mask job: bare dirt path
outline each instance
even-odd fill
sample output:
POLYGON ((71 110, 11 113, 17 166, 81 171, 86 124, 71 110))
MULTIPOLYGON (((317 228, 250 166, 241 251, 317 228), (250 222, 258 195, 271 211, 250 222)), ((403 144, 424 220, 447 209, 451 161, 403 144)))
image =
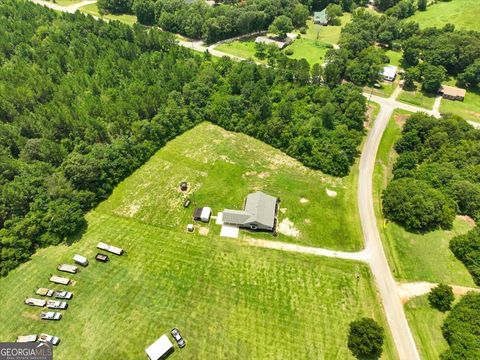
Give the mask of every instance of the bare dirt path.
MULTIPOLYGON (((414 297, 420 296, 429 293, 431 289, 439 284, 427 282, 413 282, 411 283, 398 283, 397 285, 398 293, 403 303, 405 303, 409 300, 414 297)), ((480 292, 480 288, 474 288, 454 285, 450 285, 452 288, 455 295, 464 295, 469 292, 480 292)))

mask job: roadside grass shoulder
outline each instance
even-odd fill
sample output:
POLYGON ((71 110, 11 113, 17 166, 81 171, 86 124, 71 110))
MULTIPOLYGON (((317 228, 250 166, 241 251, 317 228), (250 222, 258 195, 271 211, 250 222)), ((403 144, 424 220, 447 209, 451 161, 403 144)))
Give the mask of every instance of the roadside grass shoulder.
POLYGON ((435 100, 435 95, 425 93, 419 90, 414 91, 410 91, 402 90, 397 99, 398 101, 417 106, 424 108, 427 110, 432 110, 435 100))
POLYGON ((430 306, 426 295, 411 299, 405 305, 405 313, 420 353, 422 359, 429 360, 435 360, 439 359, 441 353, 448 349, 448 345, 441 332, 441 327, 447 315, 430 306))
POLYGON ((389 263, 395 278, 402 281, 420 281, 441 282, 475 287, 472 278, 462 263, 456 259, 449 249, 449 240, 456 235, 464 233, 471 229, 472 225, 464 219, 458 216, 451 231, 439 230, 423 234, 416 234, 408 232, 400 226, 394 223, 388 222, 384 219, 381 206, 381 199, 383 191, 392 177, 391 171, 397 156, 393 148, 394 143, 401 137, 401 125, 409 113, 405 111, 396 110, 390 120, 381 142, 377 155, 373 180, 374 202, 375 210, 378 221, 378 225, 389 263))
POLYGON ((78 10, 85 13, 99 18, 111 20, 115 20, 119 21, 128 25, 132 25, 136 23, 137 21, 136 17, 135 15, 127 14, 115 15, 111 14, 103 15, 105 16, 100 15, 97 5, 97 3, 92 3, 94 4, 85 5, 78 10))

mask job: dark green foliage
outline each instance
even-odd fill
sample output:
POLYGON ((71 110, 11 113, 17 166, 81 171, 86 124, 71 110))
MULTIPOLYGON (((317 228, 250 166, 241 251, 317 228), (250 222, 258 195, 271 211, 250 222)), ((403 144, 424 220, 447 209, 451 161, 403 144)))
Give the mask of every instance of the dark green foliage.
POLYGON ((384 212, 389 219, 400 223, 413 230, 429 230, 439 226, 448 227, 456 213, 468 215, 477 220, 480 213, 480 131, 474 129, 464 121, 455 117, 445 117, 441 119, 436 119, 423 114, 415 114, 408 119, 404 127, 402 136, 394 146, 399 155, 393 169, 394 179, 387 187, 384 197, 384 212))
POLYGON ((424 231, 434 229, 438 227, 449 228, 454 220, 456 213, 456 207, 454 201, 450 199, 423 181, 406 178, 392 181, 385 190, 383 194, 383 209, 385 217, 402 225, 407 229, 411 231, 424 231))
POLYGON ((268 31, 271 33, 275 34, 281 39, 282 39, 286 38, 286 34, 291 31, 293 30, 293 25, 292 21, 288 16, 282 15, 280 16, 275 18, 271 25, 269 26, 268 31))
POLYGON ((421 11, 426 11, 428 3, 428 0, 418 0, 417 2, 418 10, 421 11))
POLYGON ((384 330, 376 321, 370 318, 362 318, 362 319, 351 322, 348 337, 348 346, 353 355, 359 359, 372 358, 379 358, 382 352, 382 348, 384 340, 384 330))
POLYGON ((442 327, 443 335, 450 347, 448 350, 441 355, 441 360, 478 360, 480 356, 480 294, 470 293, 463 297, 457 305, 455 305, 447 317, 442 327))
POLYGON ((132 0, 98 0, 98 8, 105 13, 112 13, 116 14, 125 13, 131 13, 132 11, 132 0))
POLYGON ((452 287, 444 284, 439 284, 430 291, 428 295, 428 299, 431 306, 437 309, 442 312, 449 311, 454 300, 454 296, 453 292, 452 287))
MULTIPOLYGON (((347 84, 330 89, 310 82, 310 68, 305 60, 290 60, 283 55, 275 59, 275 68, 261 67, 248 62, 236 63, 224 58, 213 64, 207 55, 203 57, 176 45, 173 35, 154 30, 146 31, 140 26, 131 27, 115 22, 106 23, 80 14, 59 14, 28 2, 5 0, 0 3, 0 155, 0 276, 29 258, 37 247, 59 243, 83 230, 85 223, 83 214, 108 196, 117 184, 136 169, 169 140, 202 121, 209 120, 230 130, 246 133, 282 150, 311 167, 339 176, 347 175, 354 161, 362 137, 366 103, 359 89, 347 84), (325 124, 321 122, 323 113, 329 114, 325 124)), ((323 72, 317 68, 316 73, 321 77, 323 72)))
POLYGON ((155 7, 153 1, 149 0, 135 0, 133 4, 132 9, 136 16, 139 23, 145 25, 154 25, 155 21, 155 7))
POLYGON ((459 260, 463 262, 469 271, 473 278, 476 284, 480 286, 480 229, 478 226, 466 234, 457 236, 453 238, 450 242, 450 249, 459 260))

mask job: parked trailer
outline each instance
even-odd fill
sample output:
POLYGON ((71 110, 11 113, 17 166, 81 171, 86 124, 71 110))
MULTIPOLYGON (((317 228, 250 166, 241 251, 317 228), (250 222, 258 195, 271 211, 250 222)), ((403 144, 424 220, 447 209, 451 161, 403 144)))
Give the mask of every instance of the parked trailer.
POLYGON ((70 279, 54 275, 52 275, 49 280, 54 283, 60 284, 63 285, 68 285, 70 283, 70 279))
POLYGON ((28 298, 23 302, 27 305, 32 306, 44 307, 46 303, 46 301, 45 300, 32 298, 28 298))
POLYGON ((73 274, 77 273, 78 269, 78 267, 74 265, 66 264, 60 264, 57 266, 57 270, 64 272, 72 273, 73 274))
POLYGON ((16 342, 19 343, 27 343, 36 342, 37 340, 37 335, 33 334, 34 335, 17 336, 16 342))
POLYGON ((113 253, 117 255, 122 255, 124 251, 123 249, 113 246, 107 244, 102 242, 100 242, 97 244, 97 248, 103 250, 113 253))
POLYGON ((85 267, 86 266, 89 264, 88 259, 85 257, 78 254, 74 255, 73 259, 75 263, 85 267))
POLYGON ((37 288, 36 293, 38 295, 43 296, 50 297, 54 294, 54 290, 53 290, 46 288, 37 288))

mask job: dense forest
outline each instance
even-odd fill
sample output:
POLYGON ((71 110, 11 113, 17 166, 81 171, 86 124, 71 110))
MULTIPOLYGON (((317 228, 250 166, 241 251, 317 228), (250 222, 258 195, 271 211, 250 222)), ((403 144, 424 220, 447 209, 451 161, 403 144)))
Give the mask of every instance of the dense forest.
POLYGON ((177 46, 172 35, 156 31, 147 31, 138 25, 132 28, 117 22, 106 23, 80 14, 59 14, 26 1, 4 0, 0 4, 0 275, 4 275, 29 257, 36 247, 56 244, 81 231, 85 224, 83 214, 109 195, 116 184, 135 170, 169 140, 198 123, 207 120, 231 130, 246 133, 281 149, 309 166, 337 176, 346 175, 356 156, 363 134, 366 104, 360 90, 351 85, 322 86, 310 81, 310 69, 305 61, 281 60, 274 70, 247 62, 236 63, 224 58, 213 62, 208 55, 197 55, 187 49, 177 46))
POLYGON ((404 225, 407 229, 415 231, 427 231, 441 226, 446 228, 450 227, 456 214, 468 215, 476 220, 480 220, 480 132, 463 120, 454 116, 445 116, 441 120, 419 113, 408 118, 402 132, 402 137, 395 143, 395 149, 399 155, 393 168, 393 179, 386 188, 383 197, 383 207, 386 218, 404 225))
POLYGON ((480 308, 480 294, 470 293, 462 298, 453 308, 447 317, 442 327, 442 332, 444 337, 449 345, 449 349, 440 355, 442 360, 476 360, 480 358, 480 324, 479 320, 480 308))

